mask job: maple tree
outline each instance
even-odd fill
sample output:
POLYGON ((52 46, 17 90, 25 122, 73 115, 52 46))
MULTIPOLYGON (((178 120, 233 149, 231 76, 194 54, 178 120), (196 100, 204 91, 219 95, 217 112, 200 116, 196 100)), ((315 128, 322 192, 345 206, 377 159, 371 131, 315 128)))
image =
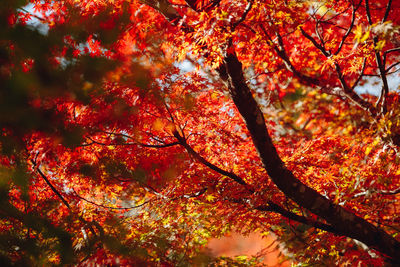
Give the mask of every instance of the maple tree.
POLYGON ((60 264, 181 265, 222 264, 257 264, 257 258, 213 258, 203 249, 210 237, 219 237, 231 231, 274 233, 287 250, 286 256, 295 262, 331 265, 369 265, 398 264, 400 252, 398 204, 400 193, 400 118, 398 85, 389 82, 398 76, 400 53, 400 2, 388 0, 276 1, 183 1, 151 0, 19 1, 7 0, 1 8, 0 63, 0 118, 1 261, 5 264, 33 265, 60 264), (369 87, 372 93, 361 93, 369 87))

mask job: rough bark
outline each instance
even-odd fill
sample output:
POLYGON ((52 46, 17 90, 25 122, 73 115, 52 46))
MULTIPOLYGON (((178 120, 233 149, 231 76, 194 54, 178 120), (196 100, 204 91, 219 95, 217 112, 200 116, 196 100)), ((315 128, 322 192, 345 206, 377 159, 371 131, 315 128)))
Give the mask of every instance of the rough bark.
MULTIPOLYGON (((277 187, 288 197, 298 204, 324 219, 327 223, 333 227, 337 234, 349 237, 362 242, 368 246, 386 255, 396 264, 400 264, 399 256, 400 254, 400 242, 381 229, 326 198, 313 189, 309 187, 296 178, 292 172, 286 168, 284 163, 280 158, 269 134, 266 125, 264 117, 249 88, 246 83, 241 64, 233 50, 234 49, 225 49, 232 52, 226 54, 224 61, 218 69, 219 76, 225 81, 228 87, 230 95, 245 122, 255 147, 268 174, 277 187)), ((145 3, 154 8, 163 15, 174 25, 178 25, 178 23, 182 18, 172 7, 167 0, 141 0, 145 3)), ((187 25, 180 26, 185 32, 189 32, 193 30, 187 25)))
POLYGON ((220 76, 227 84, 231 96, 234 102, 245 122, 250 134, 255 147, 269 176, 279 189, 288 197, 298 204, 324 219, 335 228, 338 233, 345 236, 356 239, 388 256, 397 262, 400 254, 400 243, 386 232, 329 200, 297 179, 291 171, 287 169, 279 156, 268 132, 263 115, 249 88, 246 83, 242 69, 242 65, 236 56, 233 52, 226 55, 224 59, 224 64, 219 69, 220 76))

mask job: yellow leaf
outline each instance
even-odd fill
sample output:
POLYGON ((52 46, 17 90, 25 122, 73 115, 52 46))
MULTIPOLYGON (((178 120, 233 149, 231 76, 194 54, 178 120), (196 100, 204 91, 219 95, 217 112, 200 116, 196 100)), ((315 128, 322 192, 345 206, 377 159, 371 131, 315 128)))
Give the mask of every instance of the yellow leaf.
POLYGON ((368 155, 371 151, 372 150, 372 146, 368 146, 365 151, 365 154, 368 155))
POLYGON ((381 40, 376 44, 375 49, 377 51, 381 51, 383 48, 386 42, 386 40, 381 40))
POLYGON ((213 91, 211 94, 211 99, 214 100, 218 99, 219 95, 217 91, 213 91))
POLYGON ((363 36, 360 40, 360 44, 361 43, 365 41, 369 38, 370 34, 370 33, 369 29, 363 36))
POLYGON ((362 36, 363 32, 362 27, 361 25, 358 25, 355 30, 354 33, 355 34, 354 39, 358 42, 360 42, 360 40, 362 36))
POLYGON ((215 196, 211 195, 207 195, 206 198, 207 201, 213 201, 215 198, 215 196))
POLYGON ((245 255, 240 255, 242 256, 236 256, 236 259, 240 261, 244 261, 248 259, 249 258, 245 255))

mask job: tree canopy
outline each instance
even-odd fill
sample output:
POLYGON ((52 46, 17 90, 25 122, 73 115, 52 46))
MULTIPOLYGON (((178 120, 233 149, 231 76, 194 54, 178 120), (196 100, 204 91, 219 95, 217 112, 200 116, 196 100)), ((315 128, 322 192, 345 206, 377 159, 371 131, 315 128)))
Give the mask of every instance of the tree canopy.
POLYGON ((399 264, 400 246, 400 151, 399 69, 400 65, 400 2, 389 0, 262 1, 250 0, 231 1, 219 0, 188 1, 174 0, 41 0, 3 0, 0 10, 0 262, 4 265, 89 265, 156 266, 257 265, 259 258, 243 257, 231 258, 213 257, 204 249, 209 239, 234 231, 265 234, 274 233, 285 250, 286 257, 295 263, 323 266, 375 266, 399 264))

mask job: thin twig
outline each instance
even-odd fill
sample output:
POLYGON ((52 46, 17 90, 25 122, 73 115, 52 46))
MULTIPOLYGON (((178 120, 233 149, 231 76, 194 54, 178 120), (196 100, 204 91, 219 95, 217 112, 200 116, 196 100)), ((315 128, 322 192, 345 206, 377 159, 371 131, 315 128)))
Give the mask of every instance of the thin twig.
MULTIPOLYGON (((387 74, 388 73, 389 75, 388 71, 396 66, 400 64, 400 60, 399 62, 394 63, 391 65, 385 70, 387 74)), ((396 72, 398 71, 395 71, 392 73, 396 72)))
MULTIPOLYGON (((31 161, 31 162, 39 174, 45 181, 47 184, 62 202, 73 214, 75 213, 72 208, 69 204, 68 202, 50 181, 47 177, 42 171, 36 161, 32 160, 31 161)), ((97 222, 93 221, 88 221, 84 219, 81 215, 77 214, 76 215, 79 220, 87 226, 94 235, 97 235, 96 231, 94 230, 93 225, 99 230, 100 236, 104 236, 104 230, 97 222)))
POLYGON ((260 211, 270 211, 278 213, 287 218, 291 220, 292 220, 306 224, 325 231, 340 235, 340 234, 333 226, 319 222, 291 212, 274 203, 270 201, 269 200, 268 205, 261 205, 254 208, 260 211))
POLYGON ((353 28, 355 23, 356 13, 357 9, 361 6, 362 0, 360 0, 360 1, 356 8, 353 4, 352 9, 352 17, 350 25, 345 34, 342 38, 342 39, 337 50, 334 54, 335 55, 339 54, 347 38, 350 34, 353 28))
POLYGON ((42 171, 40 168, 41 167, 37 165, 35 161, 31 160, 31 162, 39 174, 45 181, 51 189, 58 197, 66 207, 70 210, 72 210, 71 206, 69 204, 66 200, 61 194, 54 186, 47 177, 42 171))
POLYGON ((388 2, 384 16, 382 20, 382 23, 386 21, 388 17, 390 10, 391 10, 391 6, 392 0, 389 0, 388 2))
POLYGON ((331 52, 326 50, 323 46, 316 41, 313 37, 306 32, 304 31, 302 27, 300 27, 300 30, 303 35, 314 44, 314 46, 320 50, 323 54, 324 56, 329 57, 331 54, 331 52))
POLYGON ((179 145, 179 143, 178 142, 166 143, 161 145, 153 144, 147 144, 138 142, 122 143, 109 143, 109 144, 94 140, 94 139, 90 137, 86 137, 93 143, 88 143, 80 145, 82 146, 87 146, 91 145, 96 144, 104 146, 140 146, 150 148, 165 148, 177 145, 179 145))
POLYGON ((366 58, 363 59, 363 64, 361 69, 360 74, 357 79, 354 83, 351 88, 353 89, 357 86, 359 82, 362 78, 364 76, 364 72, 366 67, 366 58))
POLYGON ((370 0, 365 0, 365 6, 366 10, 367 20, 370 26, 371 25, 373 24, 370 12, 369 1, 370 0))
POLYGON ((126 210, 139 208, 149 203, 155 199, 150 199, 141 204, 135 206, 127 207, 116 207, 108 206, 101 204, 96 203, 83 197, 76 192, 75 189, 72 189, 72 190, 79 199, 84 200, 84 201, 99 207, 106 209, 122 210, 126 210))
POLYGON ((239 20, 235 22, 232 26, 232 28, 234 31, 236 27, 246 19, 246 17, 250 11, 254 2, 254 0, 249 0, 249 1, 243 14, 239 20))
POLYGON ((322 36, 319 30, 320 20, 316 20, 315 31, 319 40, 320 40, 321 44, 324 48, 325 50, 325 41, 323 37, 323 33, 322 32, 322 36))
POLYGON ((182 137, 176 130, 173 133, 174 135, 177 139, 180 144, 186 149, 188 153, 198 160, 199 162, 213 170, 221 174, 230 178, 236 182, 242 185, 249 191, 254 194, 254 190, 251 185, 247 184, 242 178, 235 174, 231 172, 224 170, 209 162, 199 154, 195 151, 192 148, 186 141, 186 140, 183 135, 182 137))
POLYGON ((19 7, 18 9, 28 14, 29 14, 35 18, 43 22, 47 22, 47 20, 43 18, 38 16, 35 14, 33 14, 24 8, 23 7, 19 7))
POLYGON ((389 53, 400 51, 400 47, 396 47, 396 48, 389 49, 383 52, 383 62, 384 66, 386 64, 387 56, 389 53))
POLYGON ((296 77, 310 85, 315 85, 320 86, 319 80, 309 76, 308 76, 298 71, 294 66, 290 60, 285 50, 283 45, 283 41, 281 35, 278 33, 276 33, 277 38, 279 47, 275 44, 263 25, 260 25, 260 27, 266 37, 268 38, 269 44, 271 44, 273 48, 280 58, 282 59, 288 70, 292 72, 296 77))

